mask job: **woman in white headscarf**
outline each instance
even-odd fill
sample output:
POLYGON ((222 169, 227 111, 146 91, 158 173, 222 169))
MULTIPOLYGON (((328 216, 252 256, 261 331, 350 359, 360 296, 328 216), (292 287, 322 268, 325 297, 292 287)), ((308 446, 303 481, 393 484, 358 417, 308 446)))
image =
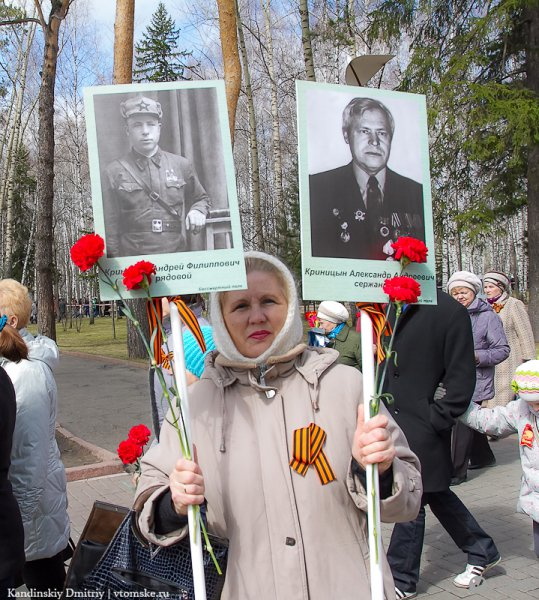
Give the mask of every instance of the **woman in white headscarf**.
MULTIPOLYGON (((197 463, 181 458, 178 436, 169 418, 164 420, 159 444, 144 454, 135 505, 141 510, 138 521, 141 531, 153 543, 163 546, 172 545, 187 534, 185 514, 188 506, 207 502, 208 530, 229 540, 229 555, 222 600, 318 600, 369 597, 369 555, 366 526, 365 464, 379 464, 381 496, 381 518, 383 522, 408 521, 416 517, 422 493, 418 461, 408 446, 404 435, 385 409, 365 424, 363 418, 361 374, 355 369, 337 364, 339 354, 333 349, 311 348, 301 343, 303 332, 294 280, 286 267, 276 258, 256 251, 245 254, 248 289, 211 294, 210 313, 217 350, 208 354, 201 379, 190 387, 191 428, 197 452, 197 463), (323 455, 330 469, 318 472, 311 464, 303 476, 294 469, 297 443, 306 428, 323 428, 323 455)), ((392 577, 386 557, 382 554, 386 599, 395 597, 392 577)))
POLYGON ((501 319, 510 348, 509 358, 495 367, 495 396, 484 404, 488 407, 503 406, 514 399, 515 395, 510 384, 516 368, 522 363, 536 358, 536 351, 533 333, 526 307, 523 302, 510 296, 511 286, 509 278, 501 272, 492 271, 484 274, 483 279, 483 288, 488 302, 501 319))

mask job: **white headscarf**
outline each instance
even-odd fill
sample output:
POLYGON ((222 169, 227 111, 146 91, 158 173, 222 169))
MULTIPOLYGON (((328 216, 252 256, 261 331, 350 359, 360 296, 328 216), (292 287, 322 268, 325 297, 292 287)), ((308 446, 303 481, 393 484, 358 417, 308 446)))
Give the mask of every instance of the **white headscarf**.
POLYGON ((249 251, 244 254, 245 258, 256 258, 267 262, 280 272, 286 286, 284 291, 288 305, 287 315, 283 326, 268 349, 256 358, 247 358, 239 352, 231 338, 223 319, 220 298, 225 292, 210 293, 210 318, 213 329, 213 336, 217 350, 230 361, 262 364, 266 363, 269 357, 283 355, 300 343, 303 337, 303 331, 295 282, 288 268, 278 259, 268 254, 255 251, 249 251))

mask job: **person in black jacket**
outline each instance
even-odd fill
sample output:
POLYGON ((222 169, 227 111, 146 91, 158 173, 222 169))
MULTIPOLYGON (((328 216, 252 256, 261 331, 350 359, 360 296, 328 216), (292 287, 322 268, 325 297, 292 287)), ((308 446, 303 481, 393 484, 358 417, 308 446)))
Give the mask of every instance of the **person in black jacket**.
POLYGON ((437 291, 437 305, 408 305, 398 323, 394 345, 398 360, 389 362, 384 391, 393 395, 393 403, 386 405, 389 411, 404 432, 411 448, 421 461, 423 488, 422 506, 415 521, 395 524, 387 554, 395 582, 397 599, 415 597, 425 530, 425 505, 429 505, 432 511, 460 549, 467 554, 467 568, 453 580, 456 586, 466 588, 473 587, 479 583, 482 575, 500 561, 500 556, 492 538, 486 534, 465 506, 449 487, 452 474, 451 445, 451 431, 457 417, 464 413, 474 392, 476 376, 472 330, 466 309, 444 292, 437 291), (442 381, 447 391, 443 398, 435 399, 435 390, 442 381))
POLYGON ((11 484, 8 478, 13 432, 15 423, 16 407, 15 392, 10 379, 4 370, 0 366, 0 598, 8 598, 8 590, 15 587, 17 576, 21 573, 25 561, 24 546, 24 534, 21 516, 17 502, 13 494, 11 484))
POLYGON ((354 98, 343 110, 342 132, 345 142, 349 145, 352 161, 344 166, 309 176, 309 184, 312 257, 323 257, 386 260, 393 252, 391 244, 399 237, 408 235, 425 241, 423 194, 423 187, 420 183, 396 173, 387 166, 395 127, 393 116, 384 104, 371 98, 354 98))

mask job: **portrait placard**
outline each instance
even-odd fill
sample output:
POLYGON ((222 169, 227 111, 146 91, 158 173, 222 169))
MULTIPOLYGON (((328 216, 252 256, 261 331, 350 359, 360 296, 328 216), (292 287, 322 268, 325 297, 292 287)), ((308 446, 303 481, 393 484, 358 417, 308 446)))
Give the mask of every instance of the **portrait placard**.
POLYGON ((436 288, 426 106, 425 96, 377 89, 299 81, 296 83, 298 120, 303 299, 315 300, 386 302, 387 298, 382 289, 385 279, 400 274, 400 263, 394 260, 391 243, 403 236, 418 238, 425 242, 429 250, 427 263, 409 265, 403 274, 415 278, 421 285, 420 303, 436 304, 436 288))
MULTIPOLYGON (((104 271, 119 284, 124 298, 144 296, 143 291, 129 291, 123 288, 121 274, 125 268, 141 260, 151 261, 158 269, 152 283, 152 295, 161 296, 246 288, 241 231, 224 85, 223 81, 198 81, 194 82, 150 83, 93 87, 84 89, 84 94, 95 232, 105 239, 105 255, 100 263, 104 271)), ((100 281, 101 299, 108 300, 118 298, 110 286, 100 281)))

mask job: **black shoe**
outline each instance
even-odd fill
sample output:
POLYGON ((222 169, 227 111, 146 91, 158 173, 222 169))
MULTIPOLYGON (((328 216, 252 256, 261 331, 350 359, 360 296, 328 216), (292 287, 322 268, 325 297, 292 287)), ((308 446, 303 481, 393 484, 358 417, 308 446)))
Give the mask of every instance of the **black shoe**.
POLYGON ((468 469, 473 470, 485 468, 490 467, 492 467, 496 465, 496 461, 495 459, 487 463, 481 464, 469 464, 468 469))
POLYGON ((459 485, 467 481, 467 476, 462 476, 464 477, 452 477, 450 482, 450 486, 454 486, 459 485))

